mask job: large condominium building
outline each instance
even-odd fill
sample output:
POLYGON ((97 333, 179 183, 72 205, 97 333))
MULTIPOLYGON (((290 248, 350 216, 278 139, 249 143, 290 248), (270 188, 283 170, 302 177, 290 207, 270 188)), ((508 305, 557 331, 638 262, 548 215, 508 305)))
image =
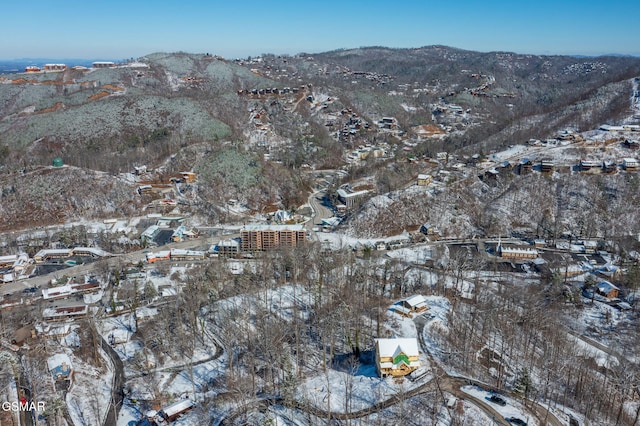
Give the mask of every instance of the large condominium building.
POLYGON ((241 251, 261 251, 283 247, 294 247, 306 240, 306 232, 303 225, 246 225, 241 231, 241 251))

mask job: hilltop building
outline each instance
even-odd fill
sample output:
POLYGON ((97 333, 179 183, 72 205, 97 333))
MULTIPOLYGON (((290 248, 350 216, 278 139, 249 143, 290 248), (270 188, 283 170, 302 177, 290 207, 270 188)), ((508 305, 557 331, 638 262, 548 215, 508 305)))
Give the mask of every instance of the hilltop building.
POLYGON ((640 164, 637 159, 633 158, 624 158, 623 161, 623 166, 626 171, 633 172, 638 171, 640 168, 640 164))
POLYGON ((67 67, 66 64, 45 64, 43 68, 44 71, 62 71, 66 70, 67 67))
POLYGON ((98 62, 93 62, 92 65, 93 68, 112 68, 116 66, 114 62, 108 61, 96 61, 98 62))

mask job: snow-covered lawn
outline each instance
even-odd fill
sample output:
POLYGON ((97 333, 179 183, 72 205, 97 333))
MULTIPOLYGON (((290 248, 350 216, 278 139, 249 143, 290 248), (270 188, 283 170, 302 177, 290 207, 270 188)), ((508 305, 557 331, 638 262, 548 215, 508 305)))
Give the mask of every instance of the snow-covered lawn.
MULTIPOLYGON (((224 373, 226 366, 223 359, 219 358, 201 364, 195 365, 191 372, 189 367, 173 371, 167 370, 154 372, 150 375, 128 380, 127 385, 130 392, 123 405, 118 421, 118 426, 129 426, 129 422, 141 419, 145 412, 153 408, 154 400, 161 401, 175 401, 188 397, 196 401, 196 405, 204 398, 209 399, 214 398, 217 392, 208 390, 211 382, 224 373)), ((196 415, 190 412, 185 414, 178 424, 191 425, 199 424, 196 415)))
POLYGON ((412 382, 407 379, 400 383, 395 383, 394 379, 390 377, 382 379, 377 376, 375 365, 366 365, 358 368, 355 373, 350 373, 329 369, 324 373, 311 378, 302 384, 298 389, 298 401, 304 403, 308 402, 318 408, 335 412, 353 412, 369 408, 375 404, 406 392, 420 384, 425 383, 429 378, 423 379, 419 382, 412 382))
POLYGON ((619 323, 627 317, 628 314, 604 303, 596 301, 592 302, 588 298, 583 298, 584 308, 581 312, 579 322, 604 334, 610 331, 615 330, 619 323))

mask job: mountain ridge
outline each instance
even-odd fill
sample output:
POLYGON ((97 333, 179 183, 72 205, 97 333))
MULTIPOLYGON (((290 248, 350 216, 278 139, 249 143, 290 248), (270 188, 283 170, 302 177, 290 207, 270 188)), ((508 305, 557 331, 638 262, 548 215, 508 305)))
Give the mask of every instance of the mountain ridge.
MULTIPOLYGON (((640 73, 640 59, 625 57, 578 58, 566 56, 523 55, 507 52, 476 52, 440 46, 406 49, 373 47, 289 56, 268 54, 238 61, 205 54, 156 52, 111 68, 66 70, 57 72, 3 74, 0 78, 0 166, 9 176, 50 165, 53 158, 59 157, 72 166, 114 174, 126 173, 143 164, 161 171, 157 179, 167 179, 181 170, 207 170, 204 185, 219 185, 220 191, 201 191, 204 202, 220 202, 230 192, 258 211, 268 204, 292 206, 305 200, 302 189, 311 186, 307 180, 296 177, 301 166, 337 168, 345 165, 346 154, 360 146, 385 144, 393 162, 408 156, 435 156, 437 152, 484 153, 532 138, 545 138, 562 129, 587 130, 606 122, 613 124, 628 116, 631 83, 640 73), (245 164, 255 164, 257 168, 212 167, 217 162, 238 159, 245 164), (437 136, 425 138, 414 132, 422 126, 438 130, 437 136), (389 130, 379 124, 384 117, 389 120, 389 130), (239 152, 240 156, 228 154, 230 148, 239 152), (247 186, 249 169, 254 180, 247 186), (270 186, 266 176, 279 183, 270 186)), ((72 209, 68 215, 82 214, 72 209)))

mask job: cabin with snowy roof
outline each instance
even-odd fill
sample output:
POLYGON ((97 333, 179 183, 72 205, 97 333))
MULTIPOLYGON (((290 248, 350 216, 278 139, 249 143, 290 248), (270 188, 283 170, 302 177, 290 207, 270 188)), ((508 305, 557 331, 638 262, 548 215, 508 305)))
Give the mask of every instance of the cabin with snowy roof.
POLYGON ((390 375, 394 377, 406 376, 415 370, 420 366, 419 357, 418 343, 416 338, 406 338, 384 339, 376 339, 376 365, 379 375, 384 378, 390 375))
POLYGON ((610 300, 617 299, 619 296, 619 288, 614 285, 608 281, 600 281, 596 286, 596 292, 602 296, 610 300))
POLYGON ((420 313, 425 311, 429 309, 428 305, 427 305, 425 297, 421 295, 415 295, 405 299, 401 302, 402 306, 403 306, 413 313, 420 313))

